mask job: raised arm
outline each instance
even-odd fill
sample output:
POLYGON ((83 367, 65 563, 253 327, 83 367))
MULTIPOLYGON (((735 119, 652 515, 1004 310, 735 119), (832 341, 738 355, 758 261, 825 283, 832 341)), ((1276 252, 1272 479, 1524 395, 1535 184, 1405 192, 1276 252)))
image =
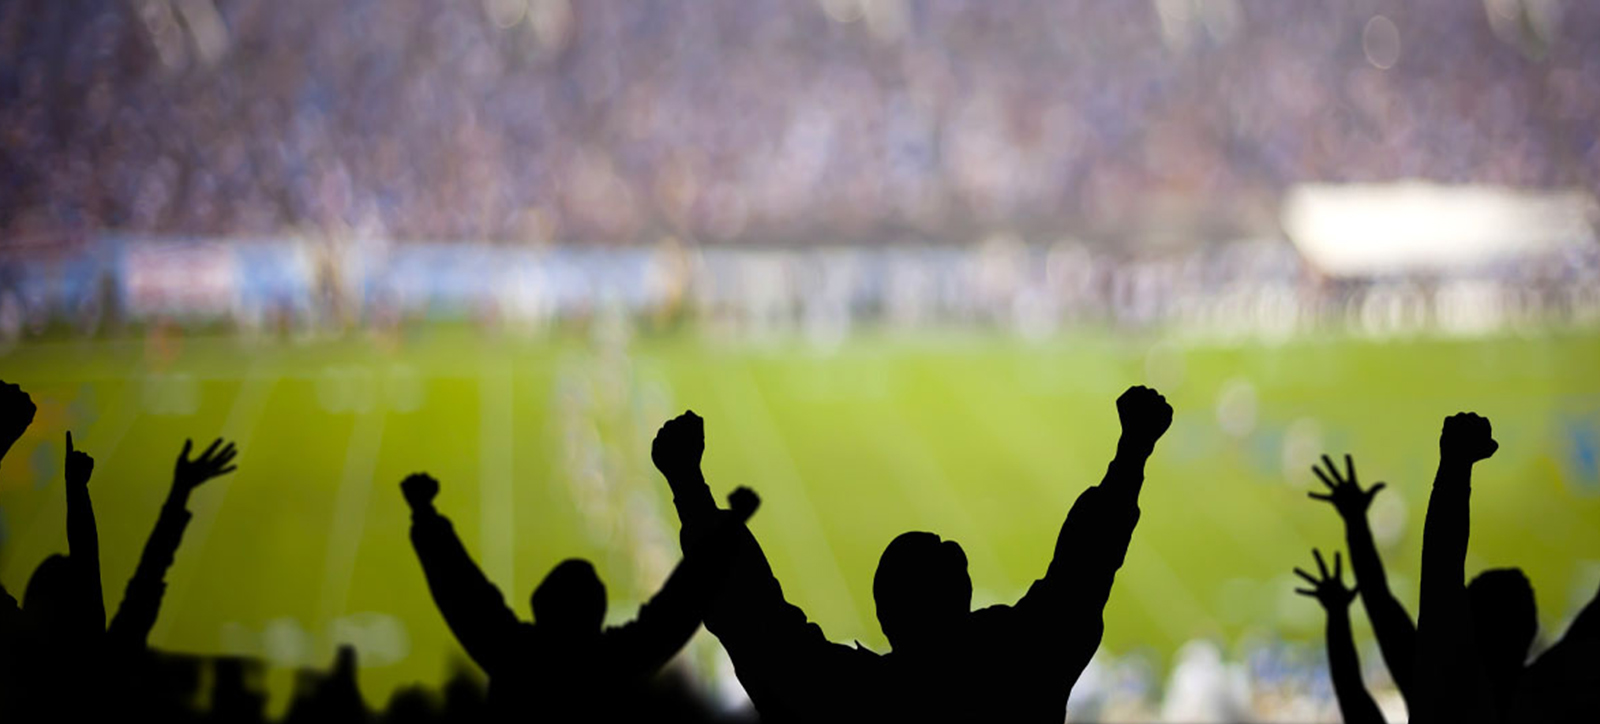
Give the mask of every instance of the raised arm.
POLYGON ((1327 614, 1326 643, 1330 675, 1343 720, 1347 724, 1382 724, 1386 721, 1362 680, 1358 655, 1354 645, 1347 608, 1355 595, 1355 590, 1345 588, 1342 583, 1342 562, 1339 554, 1335 553, 1335 565, 1331 577, 1319 550, 1313 550, 1320 574, 1319 579, 1296 567, 1293 571, 1312 586, 1308 589, 1296 589, 1296 593, 1316 598, 1327 614))
POLYGON ((74 572, 74 606, 78 609, 76 618, 86 631, 97 636, 104 633, 106 624, 100 572, 97 528, 88 486, 94 465, 93 459, 85 453, 74 449, 71 433, 67 431, 66 439, 65 482, 67 502, 67 527, 70 563, 74 572))
POLYGON ((1492 439, 1491 425, 1487 419, 1472 413, 1459 413, 1446 419, 1440 436, 1440 460, 1430 498, 1424 530, 1421 582, 1420 615, 1424 616, 1439 608, 1451 608, 1465 605, 1464 565, 1470 530, 1471 473, 1474 464, 1493 455, 1499 444, 1492 439))
POLYGON ((1036 645, 1052 652, 1041 659, 1053 662, 1053 677, 1062 682, 1068 692, 1099 646, 1103 632, 1103 611, 1140 515, 1137 500, 1143 481, 1144 466, 1156 443, 1171 424, 1172 409, 1160 394, 1147 387, 1132 387, 1116 400, 1122 431, 1115 454, 1101 483, 1082 492, 1074 503, 1058 535, 1054 555, 1045 576, 1034 584, 1012 609, 1013 623, 1036 645))
POLYGON ((1351 456, 1346 454, 1344 475, 1327 455, 1321 456, 1325 469, 1313 466, 1313 471, 1327 489, 1327 493, 1308 492, 1309 497, 1330 503, 1344 521, 1347 545, 1351 556, 1353 574, 1365 609, 1391 677, 1404 699, 1410 699, 1412 667, 1415 653, 1415 627, 1409 615, 1390 590, 1368 521, 1367 512, 1374 496, 1387 485, 1379 481, 1366 490, 1361 490, 1351 456))
POLYGON ((0 459, 1 461, 33 421, 37 409, 30 396, 17 385, 0 381, 0 459))
POLYGON ((707 535, 695 541, 684 552, 684 557, 655 596, 642 607, 637 617, 628 624, 606 632, 607 641, 623 662, 626 670, 648 677, 670 660, 700 626, 712 598, 716 595, 740 544, 743 525, 760 505, 759 497, 751 490, 741 487, 729 495, 730 510, 715 523, 707 535))
POLYGON ((691 539, 707 529, 718 516, 717 505, 706 483, 700 466, 705 446, 703 420, 692 411, 688 411, 668 421, 661 427, 653 441, 651 453, 653 463, 666 479, 673 494, 673 502, 679 516, 683 540, 691 539))
POLYGON ((449 627, 468 654, 492 677, 509 653, 510 635, 516 628, 519 622, 501 594, 476 565, 455 533, 449 520, 435 510, 433 503, 439 489, 438 481, 426 474, 417 472, 401 482, 401 489, 412 511, 411 538, 435 602, 449 627))
POLYGON ((721 592, 708 611, 706 624, 727 646, 730 635, 735 649, 746 642, 800 629, 807 625, 803 611, 787 602, 758 542, 742 522, 723 532, 717 521, 738 513, 718 509, 699 467, 705 446, 703 419, 690 410, 661 426, 652 444, 652 460, 668 482, 681 523, 680 539, 686 556, 701 541, 715 534, 731 536, 726 545, 732 558, 721 592))
MULTIPOLYGON (((36 413, 36 407, 28 394, 17 385, 0 381, 0 462, 31 423, 36 413)), ((0 637, 8 636, 13 627, 20 623, 20 608, 15 598, 0 583, 0 637)))
POLYGON ((234 471, 237 467, 231 464, 237 453, 234 443, 218 438, 197 458, 189 460, 193 440, 186 441, 177 459, 171 488, 120 604, 107 632, 112 644, 124 650, 141 649, 146 646, 149 633, 157 620, 166 585, 163 577, 172 564, 186 527, 192 516, 186 507, 192 491, 209 480, 234 471))
MULTIPOLYGON (((17 385, 0 381, 0 462, 31 423, 37 410, 29 395, 17 385)), ((15 598, 0 583, 0 636, 6 635, 20 620, 20 608, 15 598)))
MULTIPOLYGON (((703 420, 690 411, 664 424, 652 444, 652 460, 668 481, 682 525, 681 536, 686 561, 674 577, 679 576, 703 547, 713 554, 710 568, 726 565, 725 575, 712 574, 711 594, 702 617, 707 629, 716 635, 733 662, 740 682, 762 716, 780 719, 815 706, 808 694, 821 688, 833 691, 838 668, 818 664, 831 654, 853 651, 828 642, 819 626, 808 622, 805 612, 787 601, 758 541, 738 517, 741 504, 730 495, 735 511, 718 510, 699 467, 705 444, 703 420), (724 564, 714 558, 726 555, 724 564)), ((659 652, 669 647, 672 636, 662 636, 664 643, 648 649, 659 652)), ((667 616, 679 621, 679 632, 687 616, 667 616)), ((669 580, 669 588, 680 582, 669 580)), ((684 591, 696 586, 682 585, 684 591)))
POLYGON ((1423 537, 1417 648, 1413 679, 1421 688, 1412 699, 1413 722, 1454 721, 1470 715, 1474 708, 1490 705, 1487 686, 1479 686, 1481 673, 1477 665, 1464 582, 1464 566, 1469 534, 1472 465, 1493 455, 1497 448, 1488 419, 1472 413, 1459 413, 1445 420, 1440 439, 1440 462, 1429 501, 1423 537))
MULTIPOLYGON (((1172 408, 1159 393, 1152 389, 1140 386, 1131 388, 1118 398, 1117 407, 1122 429, 1115 454, 1101 483, 1084 491, 1074 504, 1060 530, 1052 559, 1044 579, 1033 587, 1024 601, 1040 596, 1049 599, 1070 594, 1074 604, 1091 609, 1098 615, 1109 595, 1115 574, 1122 564, 1140 513, 1137 503, 1142 486, 1145 464, 1156 443, 1172 423, 1172 408)), ((1053 617, 1057 612, 1045 611, 1053 617)))

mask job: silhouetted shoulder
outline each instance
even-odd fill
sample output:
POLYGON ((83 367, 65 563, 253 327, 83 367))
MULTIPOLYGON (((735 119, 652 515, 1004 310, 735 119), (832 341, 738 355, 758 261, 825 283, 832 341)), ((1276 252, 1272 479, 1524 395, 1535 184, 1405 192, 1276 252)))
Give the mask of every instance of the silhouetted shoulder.
MULTIPOLYGON (((1002 603, 989 606, 973 611, 968 618, 968 627, 973 638, 979 641, 986 641, 993 645, 1005 644, 1004 638, 1026 633, 1029 622, 1020 614, 1015 605, 1002 603)), ((1040 585, 1037 580, 1029 588, 1040 585)))

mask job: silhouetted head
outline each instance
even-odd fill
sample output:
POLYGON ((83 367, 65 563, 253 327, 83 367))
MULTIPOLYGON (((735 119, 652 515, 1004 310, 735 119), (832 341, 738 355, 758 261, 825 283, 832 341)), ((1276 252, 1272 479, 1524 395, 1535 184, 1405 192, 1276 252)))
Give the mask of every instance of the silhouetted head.
POLYGON ((875 575, 873 589, 878 619, 891 647, 898 650, 922 648, 948 636, 951 630, 970 612, 972 585, 967 569, 968 561, 962 548, 955 541, 943 541, 935 534, 924 532, 908 532, 896 537, 883 553, 875 575))
POLYGON ((68 608, 74 601, 72 590, 74 585, 71 562, 66 555, 53 554, 40 563, 31 576, 24 592, 23 609, 33 621, 49 630, 54 630, 71 618, 68 608))
POLYGON ((1476 643, 1481 661, 1491 673, 1519 670, 1524 664, 1538 627, 1534 594, 1528 580, 1519 568, 1487 570, 1472 580, 1467 589, 1476 643))
POLYGON ((531 602, 536 624, 543 628, 569 634, 598 633, 603 622, 607 606, 606 592, 592 565, 584 559, 568 559, 557 565, 535 589, 531 602))

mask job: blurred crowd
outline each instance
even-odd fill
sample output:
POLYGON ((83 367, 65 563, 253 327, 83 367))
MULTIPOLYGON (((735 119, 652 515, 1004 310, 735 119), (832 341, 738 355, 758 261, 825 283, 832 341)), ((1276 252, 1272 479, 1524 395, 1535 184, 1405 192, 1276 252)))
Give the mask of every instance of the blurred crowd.
POLYGON ((656 332, 688 327, 730 340, 798 337, 828 349, 860 330, 998 329, 1032 340, 1082 330, 1165 330, 1193 340, 1278 340, 1331 330, 1382 339, 1435 335, 1479 337, 1527 327, 1588 329, 1600 323, 1600 246, 1587 241, 1463 270, 1344 275, 1324 274, 1286 242, 1262 239, 1156 250, 1125 249, 1072 241, 1030 245, 1013 235, 993 235, 977 243, 745 248, 668 243, 612 248, 562 244, 537 247, 458 242, 331 243, 326 239, 127 239, 95 234, 80 243, 35 247, 0 259, 0 347, 63 333, 115 336, 169 325, 262 336, 397 330, 424 322, 471 322, 487 332, 537 336, 599 324, 656 332))
POLYGON ((410 240, 489 240, 629 243, 671 236, 760 243, 918 239, 969 241, 991 228, 1121 234, 1177 229, 1194 236, 1237 235, 1272 225, 1281 189, 1298 182, 1413 179, 1600 190, 1600 56, 1588 51, 1600 31, 1600 5, 1579 0, 1434 0, 1304 3, 1179 0, 1030 3, 876 0, 653 2, 326 0, 11 0, 0 4, 0 235, 11 245, 105 230, 157 235, 249 237, 305 231, 410 240))

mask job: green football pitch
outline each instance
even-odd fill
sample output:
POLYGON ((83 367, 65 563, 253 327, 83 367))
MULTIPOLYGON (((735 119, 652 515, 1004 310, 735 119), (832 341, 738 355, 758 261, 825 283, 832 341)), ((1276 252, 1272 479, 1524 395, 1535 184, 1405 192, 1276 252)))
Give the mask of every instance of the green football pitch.
MULTIPOLYGON (((270 679, 281 692, 295 666, 326 667, 338 641, 358 644, 367 696, 380 702, 402 683, 438 683, 461 656, 433 605, 408 540, 408 514, 396 484, 411 471, 428 470, 443 482, 439 506, 521 616, 540 577, 563 557, 591 558, 610 588, 612 620, 626 619, 677 559, 676 524, 665 485, 649 464, 649 441, 661 422, 688 407, 707 418, 706 472, 717 494, 748 484, 765 498, 752 524, 789 596, 836 640, 883 648, 870 593, 877 556, 896 533, 923 528, 960 541, 969 555, 977 605, 1013 600, 1047 567, 1056 533, 1075 496, 1102 476, 1118 431, 1113 400, 1129 384, 1157 385, 1177 412, 1147 471, 1141 520, 1106 612, 1105 651, 1165 658, 1187 639, 1212 638, 1229 646, 1251 635, 1317 641, 1321 610, 1293 593, 1292 567, 1310 562, 1310 547, 1342 548, 1341 524, 1329 506, 1306 499, 1316 454, 1353 452, 1364 482, 1388 481, 1372 512, 1396 591, 1413 607, 1421 531, 1442 418, 1461 409, 1491 417, 1501 451, 1476 474, 1469 574, 1486 567, 1522 565, 1537 589, 1545 630, 1559 629, 1600 580, 1600 336, 1577 334, 1379 342, 1338 336, 1227 345, 1075 334, 1039 344, 979 332, 910 336, 865 333, 827 350, 793 341, 731 342, 688 331, 621 339, 567 333, 538 341, 488 336, 461 327, 424 327, 401 338, 252 343, 232 337, 47 342, 21 346, 0 357, 0 378, 22 384, 40 405, 35 423, 0 469, 0 580, 19 597, 35 564, 66 546, 61 471, 64 430, 98 461, 93 483, 108 611, 113 610, 159 510, 182 439, 237 438, 239 472, 200 488, 151 643, 177 652, 254 654, 279 663, 270 679)), ((715 646, 702 632, 689 655, 691 666, 713 667, 715 646)))

